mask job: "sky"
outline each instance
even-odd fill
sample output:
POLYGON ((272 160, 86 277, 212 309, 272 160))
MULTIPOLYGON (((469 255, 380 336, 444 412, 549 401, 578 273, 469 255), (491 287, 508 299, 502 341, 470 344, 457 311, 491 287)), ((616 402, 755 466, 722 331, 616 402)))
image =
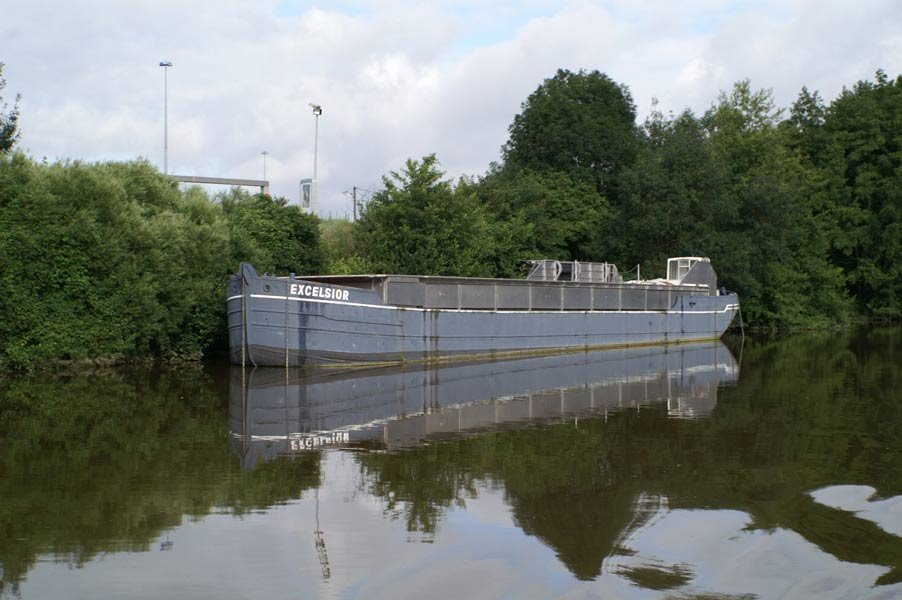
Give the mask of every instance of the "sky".
POLYGON ((892 78, 902 73, 902 2, 891 0, 827 1, 823 0, 743 1, 717 0, 575 0, 443 0, 415 3, 392 0, 351 0, 317 3, 300 0, 141 1, 125 0, 0 0, 0 56, 8 86, 0 93, 8 103, 20 93, 20 148, 38 159, 129 160, 142 157, 163 168, 164 122, 164 70, 167 78, 168 172, 182 175, 263 179, 264 153, 272 193, 298 203, 300 179, 313 176, 315 146, 319 192, 315 210, 321 217, 351 215, 350 190, 378 190, 383 175, 403 168, 405 160, 435 153, 448 179, 485 174, 507 140, 509 126, 524 100, 559 68, 597 70, 629 88, 642 122, 656 99, 664 113, 691 109, 700 115, 737 80, 750 79, 754 89, 771 89, 778 106, 789 107, 804 85, 828 101, 881 68, 892 78), (322 106, 317 136, 311 102, 322 106), (160 68, 160 61, 172 61, 171 69, 160 68))

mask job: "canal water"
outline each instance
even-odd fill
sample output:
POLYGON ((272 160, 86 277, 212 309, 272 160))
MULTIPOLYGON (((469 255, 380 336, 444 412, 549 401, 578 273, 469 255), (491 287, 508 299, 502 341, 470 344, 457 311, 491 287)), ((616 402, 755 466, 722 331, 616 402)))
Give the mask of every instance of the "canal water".
POLYGON ((901 598, 902 581, 902 328, 872 329, 542 357, 419 369, 391 369, 322 374, 274 369, 243 370, 226 365, 0 380, 0 598, 418 598, 901 598))

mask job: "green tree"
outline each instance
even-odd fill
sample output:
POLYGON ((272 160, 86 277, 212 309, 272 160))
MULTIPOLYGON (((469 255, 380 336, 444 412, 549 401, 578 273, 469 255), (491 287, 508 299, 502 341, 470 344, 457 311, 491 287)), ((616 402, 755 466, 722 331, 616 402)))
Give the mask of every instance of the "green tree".
POLYGON ((847 242, 837 248, 836 259, 847 275, 850 289, 857 299, 860 312, 873 316, 902 317, 902 76, 890 80, 882 71, 878 71, 874 81, 860 81, 851 89, 845 89, 831 104, 825 114, 823 127, 830 145, 816 157, 818 165, 829 172, 839 173, 841 184, 836 196, 843 215, 848 217, 848 235, 842 238, 847 242))
POLYGON ((826 127, 828 109, 817 92, 812 93, 803 87, 798 99, 791 107, 789 118, 781 123, 780 127, 786 132, 788 145, 798 151, 804 164, 812 168, 816 183, 809 200, 813 209, 818 215, 830 241, 830 255, 832 263, 842 267, 847 264, 846 258, 852 254, 857 243, 864 233, 866 214, 862 208, 849 201, 844 182, 845 160, 843 148, 836 141, 826 127))
POLYGON ((506 223, 517 238, 509 247, 519 254, 518 259, 535 258, 549 258, 562 260, 585 259, 590 245, 609 213, 608 201, 590 184, 571 180, 566 174, 555 171, 520 170, 495 168, 484 178, 472 186, 491 215, 493 223, 506 223))
POLYGON ((502 149, 505 167, 517 170, 554 171, 565 173, 575 181, 591 183, 603 194, 610 194, 617 174, 623 167, 632 163, 637 147, 636 111, 629 90, 598 71, 578 71, 558 70, 554 77, 548 79, 521 104, 522 112, 515 116, 509 129, 510 137, 502 149))
POLYGON ((393 172, 383 178, 385 189, 377 193, 368 204, 357 224, 357 240, 363 256, 378 272, 439 275, 486 276, 493 274, 493 243, 488 222, 475 194, 462 185, 456 191, 439 169, 436 157, 433 153, 418 161, 409 159, 401 172, 393 172))
MULTIPOLYGON (((13 105, 10 109, 1 95, 0 98, 0 154, 8 153, 13 147, 18 140, 19 134, 17 130, 18 124, 18 102, 21 96, 17 94, 13 105)), ((0 62, 0 93, 6 86, 6 81, 2 76, 4 63, 0 62)))
POLYGON ((217 198, 228 221, 232 246, 232 253, 237 259, 252 262, 259 271, 264 272, 308 274, 320 274, 326 269, 320 234, 320 222, 316 216, 302 212, 298 206, 289 206, 286 200, 261 194, 253 195, 239 188, 233 188, 228 192, 220 194, 217 198))
POLYGON ((240 261, 249 260, 262 270, 304 273, 322 273, 323 265, 318 220, 281 200, 234 190, 215 204, 200 187, 183 191, 146 161, 88 164, 77 161, 38 163, 16 152, 0 156, 0 351, 0 365, 23 369, 38 368, 58 360, 196 359, 217 344, 224 345, 225 328, 224 283, 240 261))
POLYGON ((326 271, 330 274, 353 274, 370 272, 374 270, 361 255, 357 248, 354 223, 343 219, 330 219, 321 221, 321 234, 326 271))
MULTIPOLYGON (((713 250, 713 243, 719 231, 734 230, 736 217, 735 205, 727 202, 723 190, 727 182, 727 170, 722 162, 715 160, 707 132, 699 119, 688 109, 677 116, 665 116, 655 108, 644 123, 642 144, 635 163, 623 171, 620 184, 621 195, 618 219, 612 224, 606 245, 609 256, 625 265, 642 264, 642 273, 662 275, 667 257, 680 256, 709 255, 713 250)), ((719 256, 711 254, 717 265, 719 256)))
POLYGON ((806 158, 811 159, 816 158, 821 159, 825 153, 825 146, 829 143, 827 133, 824 129, 827 108, 818 92, 810 92, 807 87, 803 87, 797 99, 790 108, 790 117, 779 125, 788 129, 794 145, 800 148, 806 158))
POLYGON ((94 359, 164 357, 198 357, 224 321, 222 287, 230 269, 228 231, 220 210, 204 196, 182 196, 174 185, 147 162, 96 164, 65 162, 49 165, 35 163, 18 152, 0 159, 0 314, 0 361, 21 369, 60 359, 94 359))
POLYGON ((810 326, 843 320, 849 313, 849 302, 844 289, 842 272, 829 262, 830 239, 822 218, 824 213, 812 201, 820 184, 817 174, 805 165, 802 157, 778 125, 782 111, 775 108, 770 90, 753 91, 748 80, 736 83, 730 94, 723 93, 701 120, 710 141, 713 160, 720 162, 727 173, 720 204, 727 215, 735 215, 731 222, 722 222, 707 246, 707 254, 717 260, 724 283, 744 295, 744 311, 753 323, 774 326, 810 326))

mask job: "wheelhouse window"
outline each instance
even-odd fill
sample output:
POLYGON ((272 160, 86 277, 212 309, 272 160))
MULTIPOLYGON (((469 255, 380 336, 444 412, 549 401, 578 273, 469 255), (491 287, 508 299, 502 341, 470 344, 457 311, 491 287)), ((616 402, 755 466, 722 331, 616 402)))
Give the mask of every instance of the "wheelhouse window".
POLYGON ((682 280, 689 272, 694 264, 700 260, 699 258, 691 257, 686 257, 684 258, 673 258, 668 260, 668 279, 678 281, 682 280))

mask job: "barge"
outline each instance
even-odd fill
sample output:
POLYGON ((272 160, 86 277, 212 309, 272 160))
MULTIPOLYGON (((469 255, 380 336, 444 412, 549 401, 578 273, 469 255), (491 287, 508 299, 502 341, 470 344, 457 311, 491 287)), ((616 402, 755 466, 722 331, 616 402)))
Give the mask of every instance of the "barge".
POLYGON ((276 276, 258 273, 251 264, 243 263, 227 284, 227 306, 231 362, 245 366, 352 366, 511 357, 523 355, 720 339, 739 310, 738 295, 718 289, 716 273, 706 257, 669 258, 666 279, 624 281, 613 264, 570 261, 534 260, 527 279, 503 279, 397 275, 276 276))

